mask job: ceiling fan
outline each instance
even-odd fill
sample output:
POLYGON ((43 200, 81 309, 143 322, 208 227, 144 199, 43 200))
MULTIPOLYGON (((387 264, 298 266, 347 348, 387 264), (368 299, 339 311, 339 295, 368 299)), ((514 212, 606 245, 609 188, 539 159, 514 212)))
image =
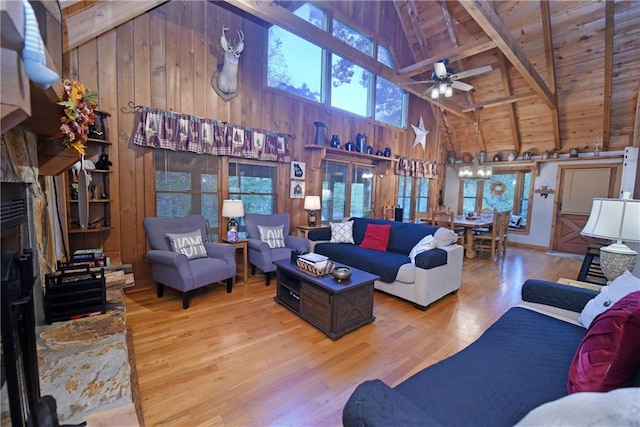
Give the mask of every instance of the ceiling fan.
POLYGON ((447 67, 449 60, 445 59, 435 63, 430 80, 404 82, 404 84, 432 83, 434 85, 426 91, 431 92, 430 97, 435 100, 441 96, 450 97, 453 95, 453 89, 468 91, 472 90, 473 86, 459 80, 462 79, 491 71, 492 67, 488 65, 457 73, 451 68, 447 67))

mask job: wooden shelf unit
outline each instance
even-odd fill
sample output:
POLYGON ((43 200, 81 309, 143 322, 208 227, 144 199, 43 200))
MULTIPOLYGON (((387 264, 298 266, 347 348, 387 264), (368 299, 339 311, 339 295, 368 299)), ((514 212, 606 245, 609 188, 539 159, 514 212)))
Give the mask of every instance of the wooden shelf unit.
MULTIPOLYGON (((79 249, 96 248, 103 247, 108 233, 115 228, 111 224, 111 205, 113 201, 111 197, 110 184, 111 170, 100 169, 86 170, 91 177, 91 183, 96 185, 93 192, 87 189, 88 195, 88 225, 87 229, 81 229, 78 224, 79 212, 79 200, 72 197, 74 183, 73 172, 70 168, 65 175, 66 189, 68 242, 70 254, 79 249)), ((112 144, 109 139, 107 120, 110 114, 97 110, 96 120, 102 120, 105 139, 87 138, 85 160, 90 160, 97 163, 101 154, 109 154, 109 148, 112 144)), ((76 156, 73 163, 66 165, 67 169, 80 159, 74 150, 76 156)), ((59 142, 57 145, 62 146, 59 142)))

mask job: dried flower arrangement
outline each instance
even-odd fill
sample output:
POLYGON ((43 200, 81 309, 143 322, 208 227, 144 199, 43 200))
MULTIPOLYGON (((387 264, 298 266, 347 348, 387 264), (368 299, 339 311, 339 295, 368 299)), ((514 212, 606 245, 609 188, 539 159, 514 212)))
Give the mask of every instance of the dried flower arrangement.
POLYGON ((55 138, 61 138, 63 143, 66 147, 75 149, 79 154, 84 154, 89 125, 94 124, 95 117, 94 110, 97 106, 98 102, 98 93, 87 89, 83 84, 77 81, 64 78, 63 82, 65 90, 68 99, 57 103, 64 107, 64 115, 60 119, 61 124, 60 131, 55 138))

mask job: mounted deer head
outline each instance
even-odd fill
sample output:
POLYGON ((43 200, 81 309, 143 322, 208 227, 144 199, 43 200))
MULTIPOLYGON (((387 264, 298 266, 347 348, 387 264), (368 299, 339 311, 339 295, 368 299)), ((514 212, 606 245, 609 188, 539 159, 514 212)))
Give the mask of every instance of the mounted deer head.
POLYGON ((238 42, 234 45, 227 39, 226 32, 229 28, 222 26, 222 35, 220 41, 221 45, 225 52, 224 61, 222 68, 218 73, 215 81, 214 90, 226 100, 230 99, 237 94, 238 79, 237 75, 238 69, 239 58, 244 48, 244 33, 240 30, 236 30, 239 38, 238 42))

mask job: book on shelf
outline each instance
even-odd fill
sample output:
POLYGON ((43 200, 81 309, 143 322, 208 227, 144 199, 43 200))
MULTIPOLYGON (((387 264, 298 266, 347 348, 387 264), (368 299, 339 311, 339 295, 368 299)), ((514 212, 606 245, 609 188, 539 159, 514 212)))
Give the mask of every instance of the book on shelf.
POLYGON ((71 265, 82 264, 88 264, 92 267, 105 266, 105 256, 102 248, 95 249, 83 249, 74 251, 74 252, 71 258, 71 265))

